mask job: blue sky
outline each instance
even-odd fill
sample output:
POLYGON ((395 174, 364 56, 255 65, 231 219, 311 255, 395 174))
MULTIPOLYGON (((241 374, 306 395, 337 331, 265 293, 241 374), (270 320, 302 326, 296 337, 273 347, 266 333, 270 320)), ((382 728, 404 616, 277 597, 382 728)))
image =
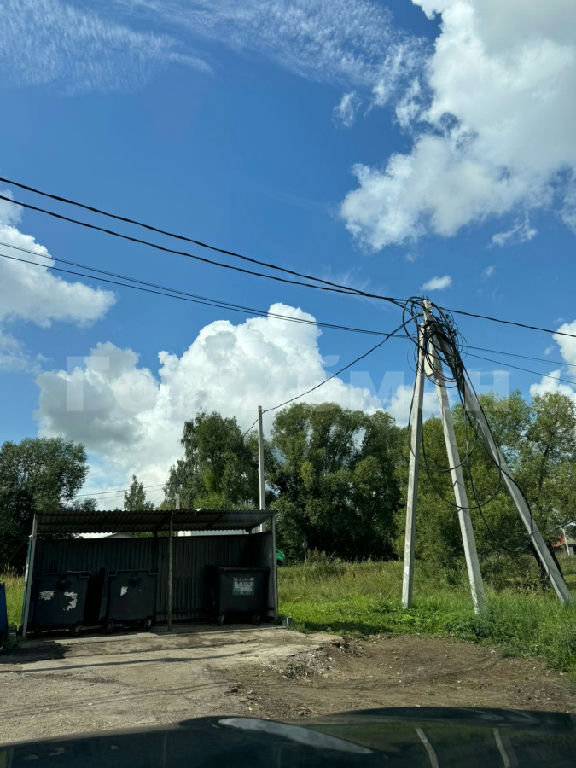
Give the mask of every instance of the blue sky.
MULTIPOLYGON (((463 0, 290 2, 236 2, 7 0, 0 11, 0 84, 4 119, 0 121, 1 175, 297 270, 396 297, 428 294, 443 305, 555 328, 576 322, 573 296, 576 150, 571 134, 576 116, 574 7, 559 0, 524 15, 525 3, 463 0)), ((220 310, 108 287, 62 275, 57 284, 47 271, 2 260, 0 332, 1 439, 10 441, 37 434, 61 434, 86 442, 93 466, 89 489, 120 485, 132 470, 149 482, 161 482, 178 449, 182 421, 201 408, 218 408, 247 426, 258 403, 268 407, 314 384, 372 345, 371 338, 335 331, 302 330, 282 321, 250 320, 220 310), (82 387, 82 408, 70 408, 70 387, 82 387)), ((400 321, 397 310, 381 302, 349 298, 244 276, 138 246, 28 212, 20 214, 5 205, 0 209, 1 241, 47 249, 50 255, 266 310, 278 304, 326 321, 391 331, 400 321)), ((387 407, 402 423, 412 384, 412 352, 407 342, 393 340, 354 370, 316 394, 353 407, 387 407)), ((545 373, 572 378, 576 349, 569 338, 560 346, 549 336, 463 318, 458 322, 469 344, 551 359, 550 364, 500 358, 545 373)), ((554 381, 470 358, 481 390, 521 388, 526 394, 557 387, 554 381)), ((11 189, 15 198, 38 203, 31 195, 11 189)))

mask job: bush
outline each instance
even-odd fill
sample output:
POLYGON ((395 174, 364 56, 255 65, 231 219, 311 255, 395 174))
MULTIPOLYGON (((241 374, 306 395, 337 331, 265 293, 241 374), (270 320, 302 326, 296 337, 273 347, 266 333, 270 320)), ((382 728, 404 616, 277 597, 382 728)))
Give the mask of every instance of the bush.
POLYGON ((336 576, 341 576, 350 568, 350 564, 345 563, 344 561, 337 557, 318 550, 309 550, 306 555, 306 574, 313 579, 321 579, 336 576))
POLYGON ((507 588, 514 587, 525 590, 540 590, 541 584, 533 556, 525 554, 494 553, 483 558, 481 568, 483 576, 486 582, 497 591, 501 591, 507 588))

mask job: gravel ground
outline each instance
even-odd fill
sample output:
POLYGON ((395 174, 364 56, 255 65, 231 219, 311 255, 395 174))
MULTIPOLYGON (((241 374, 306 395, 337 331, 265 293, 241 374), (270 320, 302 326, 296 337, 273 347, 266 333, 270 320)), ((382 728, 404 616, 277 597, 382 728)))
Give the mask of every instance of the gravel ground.
POLYGON ((209 630, 187 627, 171 635, 152 632, 104 637, 31 640, 19 652, 0 656, 0 743, 168 723, 205 715, 246 715, 280 719, 308 717, 357 709, 393 706, 463 706, 575 712, 576 689, 561 673, 549 671, 540 661, 501 658, 494 649, 445 639, 407 636, 375 637, 369 640, 347 642, 336 636, 323 633, 303 634, 279 628, 209 630))

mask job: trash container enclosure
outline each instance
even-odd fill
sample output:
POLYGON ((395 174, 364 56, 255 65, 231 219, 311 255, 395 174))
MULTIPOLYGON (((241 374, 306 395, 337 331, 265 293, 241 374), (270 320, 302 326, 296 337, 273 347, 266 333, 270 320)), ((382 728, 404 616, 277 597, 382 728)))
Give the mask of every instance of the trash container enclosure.
MULTIPOLYGON (((142 614, 149 615, 149 605, 132 606, 117 613, 126 602, 119 591, 130 584, 115 583, 126 571, 145 573, 147 601, 153 591, 155 599, 152 615, 156 623, 167 619, 169 575, 172 571, 172 614, 175 621, 203 620, 207 618, 207 565, 238 568, 273 568, 274 560, 273 531, 258 532, 258 527, 272 518, 272 512, 264 510, 179 510, 99 510, 88 513, 81 510, 63 510, 56 512, 37 512, 36 546, 31 548, 30 565, 27 575, 27 587, 30 591, 30 610, 27 623, 34 624, 33 610, 40 583, 47 575, 83 572, 90 574, 83 621, 84 627, 104 624, 109 614, 115 622, 140 621, 142 614), (99 538, 61 535, 66 534, 107 532, 116 531, 114 536, 106 535, 99 538), (149 590, 151 574, 156 574, 155 589, 149 590), (141 537, 132 534, 147 531, 157 535, 141 537), (172 540, 166 535, 171 528, 174 533, 172 540), (176 535, 177 532, 189 532, 185 535, 176 535), (106 604, 111 595, 110 607, 106 604)), ((274 579, 267 577, 266 607, 257 606, 263 614, 272 614, 275 604, 274 579)))
POLYGON ((156 603, 156 574, 140 570, 126 570, 108 574, 103 592, 103 612, 107 624, 115 623, 119 624, 139 622, 151 624, 154 618, 156 603))
POLYGON ((47 574, 35 581, 32 599, 31 623, 36 629, 66 627, 78 627, 83 624, 86 593, 89 579, 89 573, 80 573, 68 572, 66 573, 47 574))
POLYGON ((270 567, 229 567, 207 566, 208 601, 208 614, 222 622, 228 614, 244 614, 255 618, 264 615, 268 608, 268 586, 270 567))

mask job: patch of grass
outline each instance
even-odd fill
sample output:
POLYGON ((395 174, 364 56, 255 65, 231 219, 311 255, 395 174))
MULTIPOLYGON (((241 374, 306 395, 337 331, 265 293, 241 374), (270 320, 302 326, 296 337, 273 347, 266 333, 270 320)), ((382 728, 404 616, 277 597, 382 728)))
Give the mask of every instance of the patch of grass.
MULTIPOLYGON (((365 563, 339 563, 338 571, 323 574, 320 566, 288 567, 279 571, 280 612, 293 616, 295 626, 308 631, 324 630, 345 634, 403 633, 454 637, 479 643, 496 645, 510 656, 542 656, 551 666, 568 670, 576 680, 576 607, 563 605, 551 591, 529 590, 507 588, 497 591, 487 588, 488 612, 480 617, 473 614, 470 594, 465 579, 452 579, 449 585, 442 576, 418 563, 416 570, 413 608, 405 611, 401 605, 402 564, 398 562, 369 562, 365 563)), ((566 557, 562 564, 567 583, 576 592, 576 563, 566 557)))
POLYGON ((0 574, 0 582, 5 584, 8 619, 8 625, 20 625, 22 607, 24 592, 24 580, 23 576, 19 576, 11 572, 0 574))

